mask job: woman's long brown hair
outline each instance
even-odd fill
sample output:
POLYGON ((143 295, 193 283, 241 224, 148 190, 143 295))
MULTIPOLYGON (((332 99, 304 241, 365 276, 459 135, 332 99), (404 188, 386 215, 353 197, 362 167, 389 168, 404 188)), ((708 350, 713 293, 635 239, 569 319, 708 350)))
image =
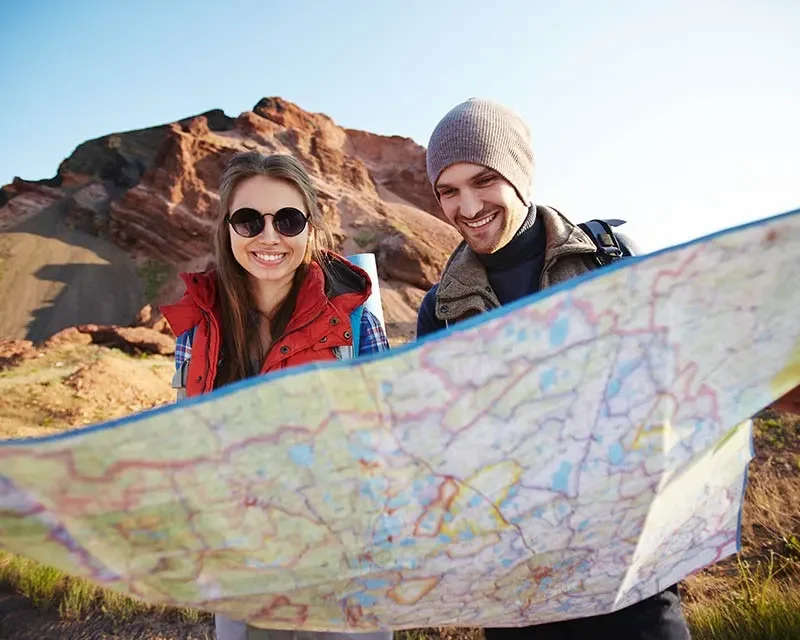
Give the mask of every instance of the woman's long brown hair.
POLYGON ((256 308, 247 273, 235 258, 231 250, 230 227, 226 220, 233 195, 242 180, 255 176, 265 176, 286 181, 300 191, 312 229, 303 261, 294 274, 292 288, 269 324, 272 344, 281 337, 287 326, 295 307, 298 293, 310 262, 315 260, 324 270, 325 262, 323 251, 331 247, 331 233, 318 208, 316 189, 301 163, 289 155, 265 155, 255 151, 236 154, 229 162, 222 176, 219 191, 220 199, 214 237, 214 247, 218 303, 221 313, 222 357, 215 380, 215 388, 257 374, 250 369, 250 345, 247 337, 259 336, 258 323, 262 320, 253 313, 256 308))

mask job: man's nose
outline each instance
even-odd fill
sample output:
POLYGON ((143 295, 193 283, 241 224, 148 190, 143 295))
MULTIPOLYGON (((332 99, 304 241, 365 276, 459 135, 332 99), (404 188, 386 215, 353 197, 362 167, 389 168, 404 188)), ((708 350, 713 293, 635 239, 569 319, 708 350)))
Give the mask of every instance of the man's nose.
POLYGON ((464 189, 461 193, 460 210, 461 216, 467 218, 474 218, 483 208, 483 203, 476 193, 470 189, 464 189))

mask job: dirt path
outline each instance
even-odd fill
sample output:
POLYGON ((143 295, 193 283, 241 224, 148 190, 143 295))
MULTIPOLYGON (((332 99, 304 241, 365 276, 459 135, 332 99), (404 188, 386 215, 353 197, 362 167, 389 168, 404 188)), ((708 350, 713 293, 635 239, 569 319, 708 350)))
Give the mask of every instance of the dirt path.
POLYGON ((65 223, 61 204, 55 204, 0 236, 0 338, 42 340, 66 327, 87 323, 108 324, 128 324, 144 304, 144 291, 134 262, 121 250, 106 240, 70 229, 65 223))
POLYGON ((25 598, 0 588, 0 640, 39 640, 43 639, 100 640, 214 640, 213 621, 207 615, 194 623, 167 616, 141 616, 126 620, 116 621, 107 616, 99 614, 80 620, 64 620, 53 610, 42 611, 25 598))

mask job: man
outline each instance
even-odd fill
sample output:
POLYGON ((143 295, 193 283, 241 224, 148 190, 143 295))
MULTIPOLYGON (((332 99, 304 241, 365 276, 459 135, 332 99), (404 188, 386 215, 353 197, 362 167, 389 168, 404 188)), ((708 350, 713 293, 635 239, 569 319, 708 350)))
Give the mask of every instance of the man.
MULTIPOLYGON (((420 337, 594 269, 597 247, 587 234, 554 209, 532 204, 530 193, 534 162, 529 130, 520 117, 506 107, 485 100, 471 99, 453 108, 438 124, 430 139, 427 154, 428 176, 447 219, 465 239, 450 257, 439 282, 426 295, 419 310, 417 332, 420 337)), ((485 629, 486 640, 510 640, 519 636, 545 640, 607 636, 619 640, 684 640, 690 638, 676 586, 648 599, 608 615, 523 628, 485 629)), ((620 240, 632 254, 636 252, 629 239, 620 240)))
MULTIPOLYGON (((473 98, 451 109, 438 124, 430 139, 427 154, 428 177, 448 221, 459 231, 465 241, 451 255, 439 282, 426 295, 419 310, 417 328, 418 338, 596 268, 597 245, 578 227, 554 209, 532 204, 530 192, 534 161, 528 128, 519 116, 505 106, 473 98)), ((600 616, 526 628, 485 629, 487 640, 512 640, 519 635, 544 640, 609 636, 619 640, 683 640, 691 637, 681 609, 677 587, 673 586, 657 595, 616 612, 600 616)), ((770 406, 775 410, 800 413, 800 386, 770 406)), ((637 254, 636 246, 621 233, 616 236, 627 253, 637 254)))

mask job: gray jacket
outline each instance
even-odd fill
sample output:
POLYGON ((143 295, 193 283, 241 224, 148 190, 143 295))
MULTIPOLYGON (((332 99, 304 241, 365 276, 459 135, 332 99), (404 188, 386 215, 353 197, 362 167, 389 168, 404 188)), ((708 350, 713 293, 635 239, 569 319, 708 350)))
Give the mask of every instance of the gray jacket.
MULTIPOLYGON (((435 316, 449 325, 501 306, 499 301, 490 284, 485 269, 476 255, 466 243, 462 242, 452 254, 445 267, 436 292, 435 305, 435 316)), ((594 256, 598 248, 589 236, 554 208, 538 205, 535 213, 543 219, 546 237, 544 264, 539 287, 543 289, 581 275, 595 268, 594 256)), ((639 253, 632 241, 623 234, 615 232, 616 237, 633 254, 639 253)))

